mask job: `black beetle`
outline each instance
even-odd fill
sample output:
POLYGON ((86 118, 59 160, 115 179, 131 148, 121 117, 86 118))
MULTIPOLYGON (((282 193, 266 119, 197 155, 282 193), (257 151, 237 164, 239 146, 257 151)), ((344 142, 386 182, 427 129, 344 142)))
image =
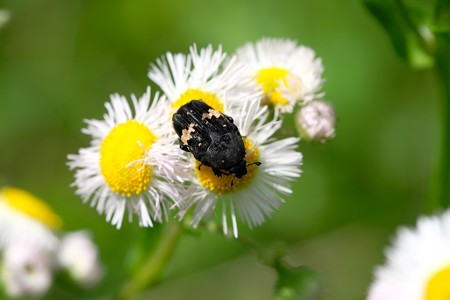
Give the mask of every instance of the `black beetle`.
POLYGON ((197 160, 201 162, 199 168, 203 165, 211 167, 216 176, 229 175, 231 174, 238 178, 242 178, 247 172, 247 166, 253 164, 260 165, 260 162, 255 162, 248 164, 245 160, 246 153, 243 140, 238 128, 233 122, 232 118, 217 111, 201 100, 193 100, 188 103, 180 107, 174 114, 172 118, 174 128, 179 138, 180 148, 185 151, 192 153, 197 160))

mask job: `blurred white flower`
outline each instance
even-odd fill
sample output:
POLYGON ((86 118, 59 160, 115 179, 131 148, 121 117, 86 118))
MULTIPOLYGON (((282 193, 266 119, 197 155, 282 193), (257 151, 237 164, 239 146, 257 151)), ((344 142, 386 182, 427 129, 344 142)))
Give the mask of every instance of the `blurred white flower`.
POLYGON ((300 136, 304 139, 312 141, 324 142, 329 139, 333 138, 335 134, 336 117, 334 108, 331 103, 320 100, 315 100, 302 107, 298 112, 296 116, 296 123, 300 136))
POLYGON ((58 253, 58 261, 60 266, 68 270, 70 276, 84 287, 90 287, 97 283, 101 278, 103 274, 102 268, 99 261, 98 254, 98 250, 96 246, 92 241, 90 235, 84 231, 80 231, 76 232, 70 233, 64 236, 61 241, 58 253))
POLYGON ((15 243, 26 242, 30 245, 51 250, 56 248, 58 243, 58 239, 53 231, 60 229, 61 224, 61 220, 50 208, 44 201, 25 191, 20 189, 9 187, 5 187, 0 190, 0 249, 15 243))
POLYGON ((41 296, 48 291, 52 283, 52 265, 49 254, 47 251, 32 244, 31 245, 25 242, 21 242, 8 245, 3 253, 1 271, 1 277, 5 291, 9 296, 14 297, 32 296, 36 297, 41 296))
POLYGON ((314 51, 308 47, 302 46, 291 40, 286 39, 264 38, 254 43, 247 43, 236 51, 236 56, 239 62, 243 63, 249 66, 249 75, 255 83, 259 84, 261 90, 264 94, 264 102, 273 105, 275 109, 281 112, 292 112, 295 103, 299 101, 308 102, 318 97, 323 81, 322 75, 323 71, 323 66, 321 60, 317 58, 314 51))
POLYGON ((165 98, 156 93, 152 101, 150 87, 139 100, 132 94, 133 105, 131 107, 125 97, 116 94, 111 96, 111 101, 105 104, 107 111, 103 120, 86 120, 88 126, 82 131, 93 138, 90 147, 80 149, 79 154, 68 156, 70 168, 76 171, 74 184, 77 188, 77 193, 101 214, 106 214, 106 220, 120 229, 126 210, 130 221, 135 214, 141 226, 146 227, 153 226, 153 221, 161 222, 166 219, 168 210, 172 205, 177 206, 183 200, 182 187, 185 164, 180 155, 180 149, 175 143, 176 137, 170 124, 170 108, 165 98))
POLYGON ((376 270, 375 279, 369 291, 367 300, 443 300, 450 299, 450 210, 441 215, 425 217, 419 219, 415 228, 400 228, 392 246, 386 250, 387 263, 376 270))

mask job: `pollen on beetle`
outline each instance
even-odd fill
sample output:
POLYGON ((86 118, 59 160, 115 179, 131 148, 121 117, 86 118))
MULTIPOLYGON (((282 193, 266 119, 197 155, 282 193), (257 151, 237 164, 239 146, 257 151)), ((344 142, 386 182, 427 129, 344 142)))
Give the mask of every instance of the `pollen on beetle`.
POLYGON ((207 104, 216 110, 223 113, 224 111, 224 107, 223 105, 215 95, 211 93, 196 89, 187 89, 176 101, 172 103, 172 106, 175 110, 188 103, 193 100, 202 100, 207 104))
POLYGON ((24 214, 36 219, 40 221, 46 225, 50 228, 55 230, 60 228, 62 223, 61 219, 53 212, 47 204, 40 199, 29 193, 23 190, 10 187, 4 187, 0 192, 1 196, 8 205, 24 214))
POLYGON ((130 120, 114 127, 102 142, 100 152, 100 166, 101 172, 108 186, 115 192, 124 196, 140 195, 147 187, 152 178, 152 169, 149 165, 145 163, 145 155, 155 141, 156 137, 147 126, 135 120, 130 120))
POLYGON ((282 68, 272 67, 268 68, 262 69, 257 72, 256 77, 257 82, 262 85, 263 91, 265 96, 264 99, 265 102, 270 103, 274 105, 288 105, 290 102, 286 95, 284 91, 293 92, 300 92, 300 82, 293 80, 288 70, 282 68))
MULTIPOLYGON (((254 165, 247 166, 247 174, 239 179, 232 175, 227 175, 223 174, 219 177, 215 175, 211 167, 203 165, 199 168, 201 163, 197 160, 195 170, 196 174, 201 184, 210 190, 220 195, 232 192, 235 192, 244 187, 248 186, 255 178, 258 166, 254 165)), ((259 152, 256 146, 254 148, 252 142, 244 138, 243 140, 246 152, 250 152, 249 153, 244 160, 249 164, 255 162, 259 160, 259 152)))

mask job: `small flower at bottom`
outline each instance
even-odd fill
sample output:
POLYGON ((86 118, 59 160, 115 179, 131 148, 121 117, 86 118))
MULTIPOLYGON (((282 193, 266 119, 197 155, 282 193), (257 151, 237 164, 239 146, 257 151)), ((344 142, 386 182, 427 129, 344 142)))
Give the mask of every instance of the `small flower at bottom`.
POLYGON ((76 171, 74 184, 77 188, 77 192, 86 202, 90 201, 100 214, 106 214, 106 219, 119 229, 121 227, 125 211, 128 210, 129 220, 136 214, 141 227, 153 226, 153 221, 161 222, 166 219, 169 208, 174 205, 178 206, 182 198, 182 186, 185 164, 180 158, 179 149, 174 143, 176 139, 169 122, 170 107, 164 97, 160 97, 156 94, 151 103, 150 88, 139 100, 132 95, 134 113, 125 98, 116 94, 111 96, 111 101, 105 104, 107 111, 103 120, 87 120, 88 127, 82 131, 92 137, 91 146, 80 150, 78 154, 68 156, 70 168, 76 171))
POLYGON ((230 113, 242 136, 246 152, 247 174, 240 178, 230 175, 223 174, 219 178, 210 167, 202 165, 192 157, 191 162, 191 176, 190 196, 185 202, 185 207, 180 208, 180 217, 184 217, 192 208, 192 224, 196 228, 204 217, 218 210, 221 215, 223 231, 226 235, 231 227, 234 236, 238 237, 237 217, 252 228, 262 224, 284 201, 281 195, 291 194, 290 182, 300 176, 300 167, 302 160, 302 156, 296 149, 299 138, 289 138, 281 140, 272 139, 273 134, 280 128, 282 122, 275 120, 265 122, 268 118, 267 107, 260 107, 260 101, 256 99, 245 103, 241 110, 230 113), (260 166, 253 163, 261 162, 260 166))
POLYGON ((28 296, 37 297, 41 296, 47 292, 51 285, 53 280, 52 269, 52 265, 50 253, 43 248, 36 247, 36 245, 22 241, 10 245, 4 249, 1 266, 1 278, 6 294, 11 297, 23 297, 28 296))
POLYGON ((438 216, 423 217, 419 219, 415 228, 400 228, 392 246, 386 250, 387 263, 376 270, 375 279, 369 291, 367 300, 441 300, 450 299, 450 210, 438 216))
POLYGON ((280 112, 292 112, 294 105, 299 101, 308 102, 316 98, 319 92, 323 81, 322 77, 323 67, 321 60, 317 58, 313 50, 304 46, 298 46, 296 42, 286 39, 264 38, 254 43, 247 43, 236 51, 236 55, 238 62, 242 62, 249 66, 249 75, 260 87, 264 94, 264 103, 272 105, 280 112))
POLYGON ((5 187, 0 190, 0 250, 12 244, 26 242, 30 245, 43 248, 49 250, 55 249, 59 243, 55 231, 59 230, 62 224, 61 220, 44 201, 38 198, 27 191, 11 187, 5 187))

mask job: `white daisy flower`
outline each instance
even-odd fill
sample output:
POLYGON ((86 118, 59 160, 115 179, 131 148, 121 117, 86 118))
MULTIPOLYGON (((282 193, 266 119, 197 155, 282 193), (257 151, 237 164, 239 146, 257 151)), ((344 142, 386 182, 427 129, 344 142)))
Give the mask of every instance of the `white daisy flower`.
POLYGON ((3 253, 1 269, 1 278, 6 294, 12 297, 18 297, 31 296, 36 297, 41 296, 47 292, 51 285, 53 280, 52 273, 52 265, 50 253, 41 248, 23 241, 8 246, 3 253))
POLYGON ((301 175, 300 167, 302 160, 302 156, 296 149, 299 139, 294 137, 281 140, 276 140, 271 137, 280 127, 282 122, 275 120, 267 121, 268 117, 267 106, 261 106, 258 98, 245 103, 242 109, 231 114, 243 138, 246 151, 247 174, 240 179, 230 175, 215 176, 211 167, 203 165, 192 157, 191 164, 192 175, 191 197, 185 200, 186 207, 180 209, 180 218, 184 217, 189 210, 193 209, 192 220, 193 227, 197 227, 204 216, 216 211, 221 211, 222 225, 225 235, 231 226, 234 236, 238 237, 237 217, 252 228, 262 224, 284 202, 282 195, 291 195, 290 182, 301 175), (253 163, 261 162, 260 167, 253 163))
POLYGON ((7 247, 8 245, 25 242, 36 247, 50 250, 56 248, 58 244, 58 239, 54 232, 60 228, 62 223, 60 218, 55 214, 45 202, 26 191, 10 187, 4 187, 0 192, 0 249, 7 247))
POLYGON ((249 66, 251 77, 257 82, 264 93, 264 102, 271 104, 280 112, 292 112, 294 106, 297 101, 309 102, 318 96, 323 82, 322 76, 323 70, 323 66, 321 60, 317 58, 313 50, 304 46, 298 46, 294 41, 286 39, 263 38, 255 43, 247 43, 236 51, 236 56, 239 62, 245 63, 249 66))
POLYGON ((67 234, 62 238, 58 253, 58 261, 60 266, 68 270, 71 277, 85 287, 89 287, 97 283, 103 275, 103 271, 98 258, 98 250, 96 246, 92 241, 88 232, 84 231, 80 231, 67 234))
POLYGON ((331 103, 321 100, 315 100, 303 106, 298 112, 295 119, 298 130, 302 138, 311 141, 324 142, 334 137, 335 133, 336 119, 335 109, 331 103))
POLYGON ((415 228, 400 228, 392 246, 386 250, 387 263, 376 270, 375 279, 369 291, 368 300, 439 300, 450 299, 450 210, 438 216, 423 217, 419 219, 415 228))
POLYGON ((157 84, 165 94, 172 104, 173 112, 178 108, 192 100, 202 100, 215 109, 221 112, 227 111, 234 105, 240 105, 249 97, 254 97, 258 92, 258 88, 246 75, 246 66, 240 63, 237 63, 235 58, 228 59, 227 54, 223 52, 221 47, 214 51, 211 45, 198 51, 196 45, 190 46, 190 55, 167 53, 165 58, 158 59, 156 64, 152 64, 148 74, 149 78, 157 84))
POLYGON ((153 221, 161 222, 167 218, 167 212, 171 205, 177 206, 182 199, 181 185, 176 183, 183 182, 183 168, 185 164, 181 160, 179 147, 173 143, 176 139, 173 133, 169 118, 170 107, 164 97, 160 97, 156 94, 151 103, 150 87, 139 100, 132 94, 134 114, 125 97, 116 94, 111 96, 111 101, 105 104, 107 111, 103 120, 86 120, 88 126, 82 132, 92 137, 91 147, 80 149, 78 154, 68 156, 70 169, 76 170, 74 184, 77 188, 77 193, 101 214, 105 214, 107 220, 120 229, 126 209, 131 222, 133 215, 137 215, 141 227, 153 226, 153 221))

